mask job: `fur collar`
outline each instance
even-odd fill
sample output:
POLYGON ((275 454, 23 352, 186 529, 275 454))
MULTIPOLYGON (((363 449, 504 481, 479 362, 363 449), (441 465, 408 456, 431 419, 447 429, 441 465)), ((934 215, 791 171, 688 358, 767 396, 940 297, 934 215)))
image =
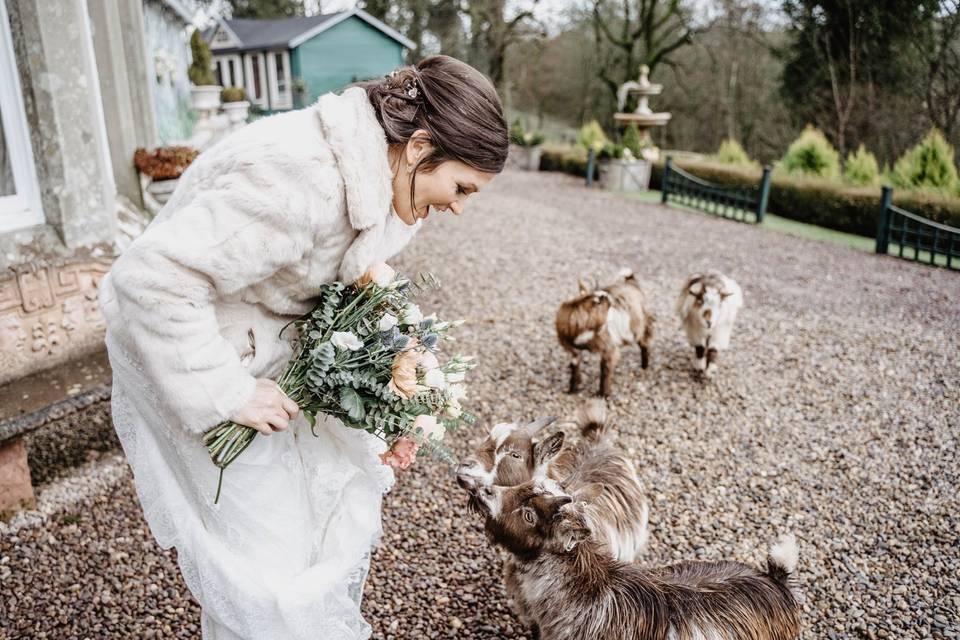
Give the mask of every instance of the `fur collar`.
POLYGON ((347 88, 342 94, 327 93, 319 98, 316 106, 325 138, 335 157, 344 182, 349 219, 354 228, 361 231, 382 222, 390 213, 392 198, 392 174, 388 159, 388 147, 385 134, 378 121, 364 89, 357 87, 347 88))
POLYGON ((372 263, 388 259, 401 250, 419 229, 420 221, 413 225, 406 225, 392 210, 393 189, 392 172, 389 163, 386 136, 367 97, 366 91, 359 87, 351 87, 339 94, 328 93, 317 99, 316 109, 326 141, 335 157, 344 184, 347 213, 352 227, 360 232, 343 258, 339 271, 340 280, 350 283, 361 276, 372 263))

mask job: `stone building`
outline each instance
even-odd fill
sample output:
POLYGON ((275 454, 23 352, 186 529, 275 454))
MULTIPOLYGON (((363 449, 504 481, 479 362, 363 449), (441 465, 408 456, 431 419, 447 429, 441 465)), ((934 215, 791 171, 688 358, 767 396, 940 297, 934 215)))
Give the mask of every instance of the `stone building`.
MULTIPOLYGON (((0 362, 0 386, 102 350, 103 326, 97 302, 97 286, 120 247, 146 223, 136 212, 141 202, 139 179, 131 161, 135 149, 190 136, 186 67, 189 61, 187 38, 195 0, 3 0, 0 4, 0 362)), ((29 503, 33 496, 18 495, 16 465, 26 463, 17 431, 7 424, 31 409, 18 404, 20 396, 0 395, 0 513, 7 502, 29 503)))

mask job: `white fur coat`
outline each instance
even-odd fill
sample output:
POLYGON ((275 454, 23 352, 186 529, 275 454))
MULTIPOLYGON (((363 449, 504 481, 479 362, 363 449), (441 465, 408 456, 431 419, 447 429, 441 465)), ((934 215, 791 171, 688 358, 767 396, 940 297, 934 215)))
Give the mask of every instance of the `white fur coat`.
POLYGON ((320 285, 334 280, 353 281, 373 262, 388 259, 408 242, 417 228, 403 223, 391 209, 392 185, 384 134, 362 89, 349 89, 341 95, 326 94, 311 108, 266 118, 242 129, 202 154, 186 172, 167 206, 117 261, 101 283, 100 301, 107 323, 107 344, 114 376, 112 406, 114 424, 133 472, 145 518, 161 547, 176 546, 183 579, 202 608, 201 624, 204 640, 364 640, 371 632, 359 609, 371 548, 380 535, 380 499, 393 482, 393 472, 377 458, 386 446, 371 435, 331 420, 318 419, 314 434, 301 415, 286 431, 258 437, 225 472, 219 504, 212 503, 219 475, 198 435, 234 414, 250 397, 257 377, 276 377, 292 353, 288 340, 277 337, 283 325, 309 310, 320 285))
POLYGON ((362 88, 322 96, 314 107, 267 118, 250 125, 205 152, 187 169, 170 201, 146 230, 115 263, 102 285, 103 309, 115 342, 141 359, 149 377, 162 383, 161 403, 169 419, 198 434, 228 418, 251 397, 256 376, 275 374, 291 353, 276 334, 290 318, 308 312, 320 285, 338 279, 351 283, 373 263, 394 256, 411 238, 417 227, 404 224, 391 210, 392 184, 385 137, 362 88))

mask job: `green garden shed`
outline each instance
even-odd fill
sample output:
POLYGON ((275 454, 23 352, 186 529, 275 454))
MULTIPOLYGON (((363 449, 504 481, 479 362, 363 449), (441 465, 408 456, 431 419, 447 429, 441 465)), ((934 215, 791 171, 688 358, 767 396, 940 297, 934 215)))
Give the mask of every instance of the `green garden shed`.
POLYGON ((413 49, 414 43, 393 29, 362 10, 354 8, 346 11, 299 18, 262 20, 256 19, 221 19, 203 34, 211 49, 218 85, 243 87, 251 103, 268 112, 287 110, 307 105, 326 92, 340 89, 353 82, 382 76, 404 63, 406 49, 413 49))

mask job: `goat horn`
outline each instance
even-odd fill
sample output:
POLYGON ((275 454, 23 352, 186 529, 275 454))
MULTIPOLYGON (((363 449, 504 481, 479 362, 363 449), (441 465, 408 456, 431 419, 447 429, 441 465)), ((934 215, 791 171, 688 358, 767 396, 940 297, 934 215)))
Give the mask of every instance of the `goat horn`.
POLYGON ((545 427, 556 421, 556 417, 552 416, 539 418, 527 424, 525 428, 526 430, 531 436, 535 434, 545 427))

